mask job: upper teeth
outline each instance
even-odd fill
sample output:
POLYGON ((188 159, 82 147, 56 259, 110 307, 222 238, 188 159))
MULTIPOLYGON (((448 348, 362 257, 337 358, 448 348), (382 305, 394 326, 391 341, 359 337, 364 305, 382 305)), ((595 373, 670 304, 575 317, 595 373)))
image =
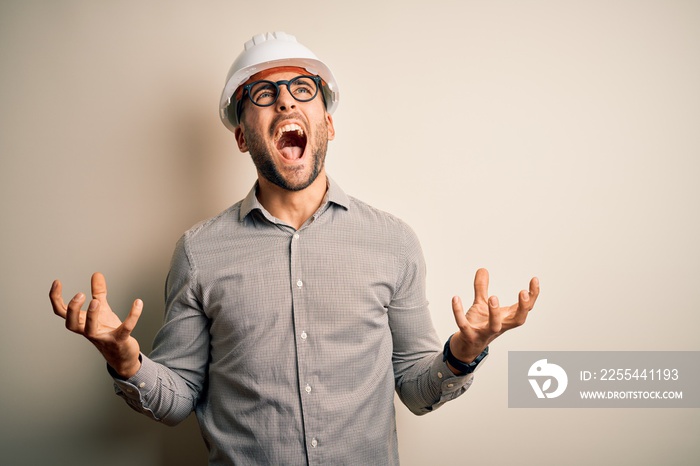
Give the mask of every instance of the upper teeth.
POLYGON ((304 134, 304 133, 301 127, 297 124, 289 124, 280 128, 277 135, 278 140, 284 133, 292 131, 297 131, 300 136, 304 134))

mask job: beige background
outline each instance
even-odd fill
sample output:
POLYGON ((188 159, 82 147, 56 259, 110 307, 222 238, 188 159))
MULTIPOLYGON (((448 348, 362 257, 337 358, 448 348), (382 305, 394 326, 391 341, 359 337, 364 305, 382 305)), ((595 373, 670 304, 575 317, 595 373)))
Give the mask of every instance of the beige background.
POLYGON ((67 295, 89 290, 89 275, 97 269, 107 274, 113 306, 125 313, 131 300, 141 296, 147 305, 136 334, 147 351, 162 317, 162 287, 174 243, 187 227, 244 197, 255 177, 251 161, 236 150, 234 139, 218 120, 217 105, 227 68, 253 33, 280 29, 294 34, 330 65, 340 82, 342 97, 335 119, 338 138, 329 146, 328 171, 347 192, 405 219, 421 237, 429 269, 429 293, 434 321, 442 339, 454 330, 449 302, 454 293, 470 301, 472 275, 480 265, 491 269, 493 294, 510 303, 532 274, 541 277, 542 296, 528 324, 492 344, 492 356, 467 395, 428 416, 417 418, 398 406, 398 429, 403 464, 585 465, 696 464, 700 461, 700 409, 517 410, 507 408, 507 352, 514 350, 699 350, 700 258, 698 208, 700 197, 700 1, 266 1, 0 1, 0 7, 0 182, 2 278, 0 463, 10 465, 203 465, 205 451, 193 419, 172 430, 131 412, 113 393, 103 362, 89 343, 67 332, 51 313, 46 293, 54 277, 63 279, 67 295))

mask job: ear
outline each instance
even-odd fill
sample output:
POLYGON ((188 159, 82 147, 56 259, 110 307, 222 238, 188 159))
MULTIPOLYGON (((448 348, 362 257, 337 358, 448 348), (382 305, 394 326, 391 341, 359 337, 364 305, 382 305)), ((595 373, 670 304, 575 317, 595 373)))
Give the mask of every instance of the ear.
POLYGON ((241 125, 239 125, 239 126, 235 128, 234 133, 238 147, 241 152, 246 152, 248 151, 247 142, 246 144, 244 133, 241 125))
POLYGON ((335 131, 332 117, 330 114, 326 113, 326 117, 328 134, 328 140, 330 141, 334 139, 335 135, 335 131))

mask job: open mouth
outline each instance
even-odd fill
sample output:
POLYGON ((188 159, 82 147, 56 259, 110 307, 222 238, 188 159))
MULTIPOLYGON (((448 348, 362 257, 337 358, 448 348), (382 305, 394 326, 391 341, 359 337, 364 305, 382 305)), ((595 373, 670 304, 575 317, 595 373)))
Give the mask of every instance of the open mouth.
POLYGON ((276 137, 276 147, 284 159, 292 161, 300 159, 303 155, 307 141, 307 137, 302 128, 297 124, 292 123, 281 127, 278 131, 276 137))

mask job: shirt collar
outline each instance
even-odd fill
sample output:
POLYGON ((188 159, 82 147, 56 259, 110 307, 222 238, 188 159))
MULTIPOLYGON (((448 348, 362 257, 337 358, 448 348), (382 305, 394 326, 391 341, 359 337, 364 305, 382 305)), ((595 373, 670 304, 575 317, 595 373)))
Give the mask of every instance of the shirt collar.
MULTIPOLYGON (((345 192, 329 177, 327 177, 328 186, 327 191, 322 204, 318 211, 319 212, 325 211, 327 203, 335 204, 347 210, 350 205, 349 198, 345 192)), ((240 211, 240 221, 243 221, 253 210, 258 210, 267 218, 273 221, 273 218, 257 199, 256 193, 258 186, 257 180, 253 187, 242 201, 240 211)))

